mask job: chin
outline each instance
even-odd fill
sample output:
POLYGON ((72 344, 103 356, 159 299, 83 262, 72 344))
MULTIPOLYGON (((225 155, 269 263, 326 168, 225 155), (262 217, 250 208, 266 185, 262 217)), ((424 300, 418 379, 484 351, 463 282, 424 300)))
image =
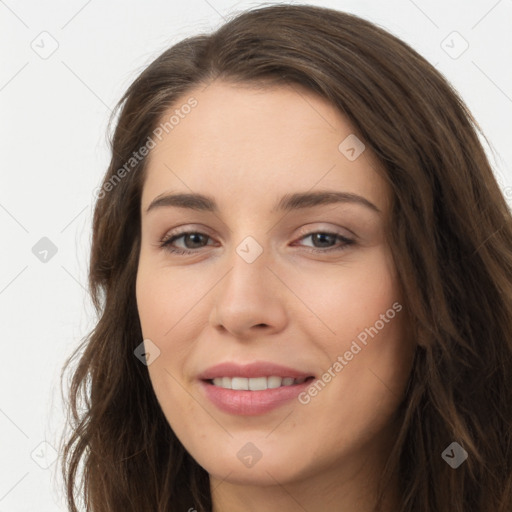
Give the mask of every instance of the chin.
POLYGON ((242 447, 232 451, 233 455, 229 456, 230 448, 223 450, 220 458, 218 451, 209 453, 206 457, 204 451, 201 456, 195 459, 210 475, 216 478, 238 484, 262 486, 276 485, 276 481, 282 484, 288 482, 307 478, 310 471, 306 460, 299 460, 296 454, 301 452, 295 449, 293 453, 286 453, 282 451, 271 450, 262 446, 261 454, 258 456, 254 448, 243 443, 242 447), (248 454, 253 453, 253 460, 248 454))

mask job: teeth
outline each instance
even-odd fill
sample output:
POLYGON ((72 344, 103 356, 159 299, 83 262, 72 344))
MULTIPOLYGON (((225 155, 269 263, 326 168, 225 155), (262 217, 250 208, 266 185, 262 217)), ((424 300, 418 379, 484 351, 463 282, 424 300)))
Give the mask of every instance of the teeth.
POLYGON ((272 376, 267 378, 267 388, 273 389, 271 388, 277 388, 281 386, 282 384, 282 377, 272 376))
POLYGON ((249 390, 249 379, 247 378, 235 377, 230 380, 232 380, 231 385, 231 389, 240 390, 249 390))
POLYGON ((284 386, 289 386, 303 383, 306 379, 306 377, 296 379, 289 377, 282 378, 277 376, 271 376, 267 377, 248 378, 238 377, 220 377, 213 379, 213 384, 216 386, 228 389, 241 390, 250 390, 254 391, 261 390, 272 389, 284 386))
POLYGON ((249 389, 254 391, 259 390, 263 390, 267 389, 267 378, 265 377, 260 377, 258 378, 244 379, 248 381, 248 387, 249 389))

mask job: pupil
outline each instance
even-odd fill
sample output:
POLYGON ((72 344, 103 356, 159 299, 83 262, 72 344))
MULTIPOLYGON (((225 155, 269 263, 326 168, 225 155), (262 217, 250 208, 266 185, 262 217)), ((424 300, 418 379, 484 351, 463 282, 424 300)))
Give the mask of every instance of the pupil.
POLYGON ((314 235, 314 240, 319 241, 322 243, 322 241, 321 239, 319 240, 319 238, 324 237, 332 237, 332 235, 321 233, 317 233, 315 238, 315 236, 314 235))
MULTIPOLYGON (((188 236, 187 238, 191 239, 197 237, 201 238, 202 235, 198 233, 194 233, 189 235, 188 236)), ((199 243, 201 242, 196 240, 196 242, 191 242, 194 243, 199 243)))

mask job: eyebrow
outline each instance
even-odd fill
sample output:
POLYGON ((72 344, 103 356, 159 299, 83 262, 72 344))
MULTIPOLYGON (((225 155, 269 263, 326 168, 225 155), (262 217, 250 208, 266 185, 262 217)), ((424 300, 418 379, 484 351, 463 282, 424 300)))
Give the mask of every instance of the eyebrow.
MULTIPOLYGON (((322 205, 341 203, 357 204, 365 207, 377 213, 381 213, 378 207, 364 197, 352 193, 326 190, 322 191, 294 193, 284 195, 274 206, 271 212, 287 212, 293 210, 309 208, 322 205)), ((195 193, 177 193, 175 194, 162 194, 156 197, 147 208, 146 214, 153 210, 164 207, 175 207, 207 212, 218 213, 219 209, 213 197, 195 193)))

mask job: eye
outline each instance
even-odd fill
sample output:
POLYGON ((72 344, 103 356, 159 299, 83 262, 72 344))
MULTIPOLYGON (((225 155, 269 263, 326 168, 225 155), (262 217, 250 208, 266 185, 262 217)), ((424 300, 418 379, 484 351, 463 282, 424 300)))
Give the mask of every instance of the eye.
POLYGON ((211 238, 206 234, 199 232, 190 231, 177 234, 171 235, 161 241, 160 246, 167 251, 177 254, 191 254, 198 251, 192 250, 198 248, 193 246, 191 250, 187 249, 183 249, 177 248, 171 245, 177 240, 183 238, 183 240, 193 240, 191 246, 200 243, 200 238, 206 239, 211 238))
MULTIPOLYGON (((207 234, 194 231, 188 231, 176 234, 171 234, 160 241, 160 247, 169 252, 175 254, 192 254, 197 253, 199 248, 207 246, 201 244, 201 240, 205 241, 210 238, 207 234), (186 247, 183 249, 173 245, 178 239, 182 239, 186 247), (191 241, 190 245, 186 241, 191 241), (191 245, 196 247, 189 247, 191 245)), ((311 238, 314 244, 319 242, 320 246, 307 249, 309 252, 322 253, 333 251, 340 251, 355 243, 355 240, 346 237, 338 233, 320 231, 316 232, 312 232, 301 237, 300 240, 311 238), (329 242, 335 242, 339 240, 338 245, 332 246, 329 242)))
POLYGON ((330 232, 318 231, 320 232, 312 232, 300 238, 301 241, 307 238, 311 238, 314 243, 319 243, 321 248, 314 248, 308 249, 312 252, 319 252, 340 251, 345 249, 356 241, 346 237, 338 233, 330 232), (324 244, 329 244, 329 240, 333 242, 339 241, 338 245, 329 245, 327 248, 324 244))

